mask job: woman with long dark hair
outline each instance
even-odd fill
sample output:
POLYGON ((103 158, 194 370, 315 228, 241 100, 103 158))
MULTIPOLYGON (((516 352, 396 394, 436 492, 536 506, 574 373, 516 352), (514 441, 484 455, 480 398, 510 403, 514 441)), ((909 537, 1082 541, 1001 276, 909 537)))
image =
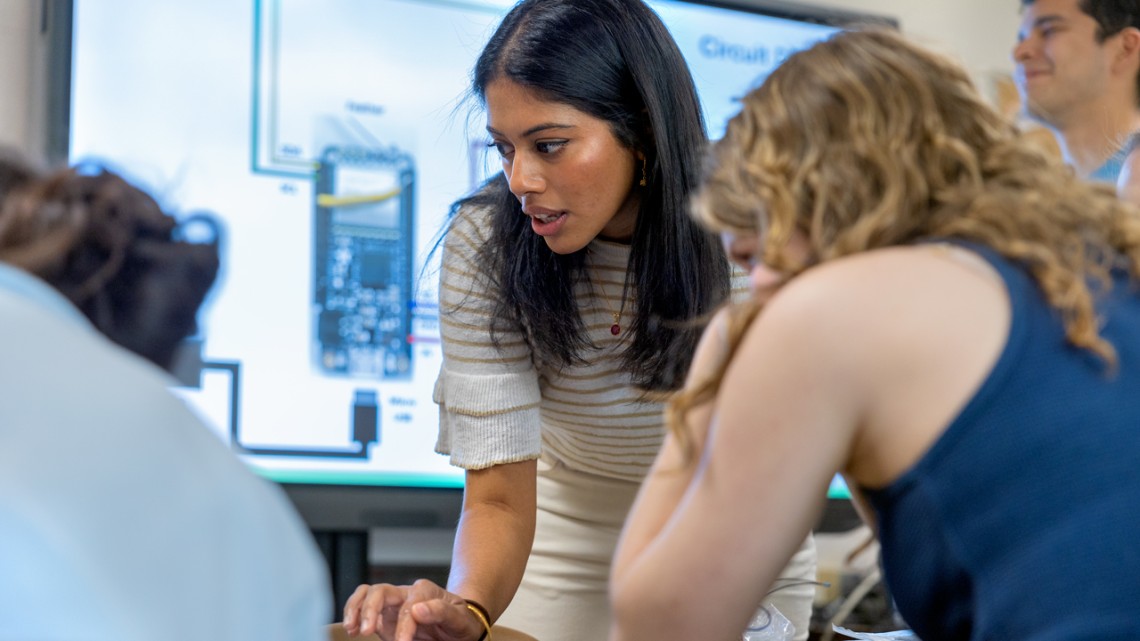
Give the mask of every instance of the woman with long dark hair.
MULTIPOLYGON (((384 639, 478 639, 497 621, 546 641, 603 638, 608 631, 607 576, 616 537, 638 487, 663 439, 662 399, 683 383, 700 330, 697 322, 729 297, 731 271, 718 239, 691 221, 686 210, 707 141, 699 104, 686 63, 659 18, 639 0, 524 0, 509 12, 480 55, 473 74, 473 90, 486 107, 489 141, 502 157, 503 174, 457 205, 444 244, 440 293, 444 362, 434 397, 442 409, 438 449, 467 470, 465 498, 447 591, 425 580, 411 586, 361 586, 345 606, 345 626, 354 635, 378 631, 384 639)), ((812 587, 786 593, 780 609, 796 619, 806 638, 812 587)), ((794 575, 814 579, 814 555, 808 544, 794 575)))

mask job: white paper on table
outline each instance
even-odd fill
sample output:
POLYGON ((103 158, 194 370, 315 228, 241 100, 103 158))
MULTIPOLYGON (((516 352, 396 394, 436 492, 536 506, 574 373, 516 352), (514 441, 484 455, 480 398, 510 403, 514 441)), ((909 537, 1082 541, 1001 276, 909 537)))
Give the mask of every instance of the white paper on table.
POLYGON ((833 629, 838 633, 863 641, 922 641, 911 630, 904 630, 885 632, 868 633, 856 632, 833 624, 833 629))

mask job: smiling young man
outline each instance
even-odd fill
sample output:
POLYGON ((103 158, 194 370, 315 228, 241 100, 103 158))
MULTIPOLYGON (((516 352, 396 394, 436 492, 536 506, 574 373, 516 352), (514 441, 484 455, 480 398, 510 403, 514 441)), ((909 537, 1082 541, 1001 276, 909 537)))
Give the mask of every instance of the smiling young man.
POLYGON ((1116 184, 1132 132, 1140 131, 1140 5, 1134 0, 1022 0, 1023 16, 1013 57, 1016 64, 1015 79, 1027 114, 1053 131, 1066 160, 1082 177, 1116 184))

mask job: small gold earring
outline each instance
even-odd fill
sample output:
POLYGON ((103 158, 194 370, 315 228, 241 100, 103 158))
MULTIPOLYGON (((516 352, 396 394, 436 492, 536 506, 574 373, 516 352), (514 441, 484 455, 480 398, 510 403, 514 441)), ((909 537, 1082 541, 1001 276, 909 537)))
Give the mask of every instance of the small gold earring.
POLYGON ((645 157, 641 157, 642 168, 641 177, 639 183, 640 186, 643 187, 647 186, 647 182, 646 161, 645 157))

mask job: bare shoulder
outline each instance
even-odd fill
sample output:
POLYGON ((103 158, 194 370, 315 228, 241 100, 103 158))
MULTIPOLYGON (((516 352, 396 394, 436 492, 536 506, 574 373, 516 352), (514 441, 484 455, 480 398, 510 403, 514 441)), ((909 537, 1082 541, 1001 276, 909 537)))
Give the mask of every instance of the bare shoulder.
POLYGON ((993 366, 1006 343, 1010 316, 1009 299, 1000 276, 983 258, 968 250, 946 246, 923 245, 871 251, 819 265, 797 276, 774 295, 751 326, 734 357, 726 382, 726 404, 731 396, 743 415, 759 406, 797 426, 803 437, 828 445, 828 461, 867 487, 880 487, 895 478, 925 451, 993 366))
POLYGON ((886 343, 899 345, 932 339, 973 321, 984 321, 988 313, 997 324, 1004 322, 1002 310, 1007 308, 1005 289, 1000 278, 984 259, 967 250, 944 245, 919 245, 875 250, 827 262, 804 272, 782 288, 766 306, 757 324, 823 349, 831 349, 841 344, 847 353, 859 353, 861 346, 881 352, 886 343))

